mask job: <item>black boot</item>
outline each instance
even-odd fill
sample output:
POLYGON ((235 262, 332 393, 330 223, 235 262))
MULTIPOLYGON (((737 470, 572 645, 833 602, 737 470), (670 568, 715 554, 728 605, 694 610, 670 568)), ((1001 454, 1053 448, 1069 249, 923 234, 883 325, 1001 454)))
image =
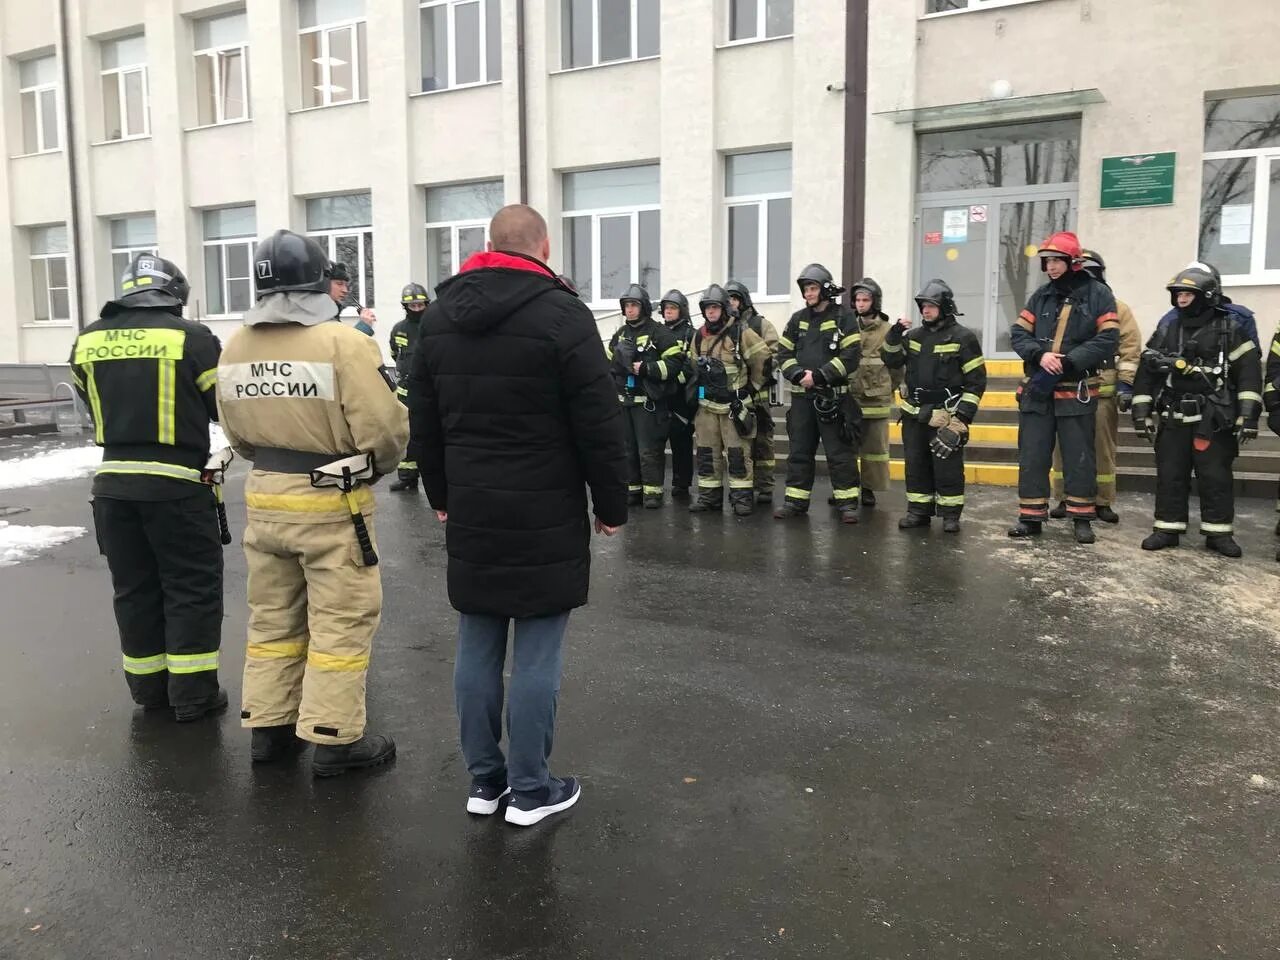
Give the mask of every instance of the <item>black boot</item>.
POLYGON ((783 505, 773 513, 775 519, 790 519, 807 516, 807 507, 806 507, 789 500, 784 500, 783 505))
POLYGON ((1066 501, 1064 500, 1058 503, 1055 507, 1050 510, 1049 516, 1054 519, 1065 519, 1067 515, 1067 508, 1066 501))
POLYGON ((418 480, 415 476, 410 478, 402 478, 391 484, 388 488, 391 492, 417 491, 418 487, 418 480))
POLYGON ((175 719, 179 722, 191 722, 222 711, 228 707, 228 697, 225 689, 219 688, 215 695, 203 701, 193 704, 180 705, 175 708, 175 719))
POLYGON ((1097 507, 1097 519, 1108 524, 1117 524, 1121 521, 1118 515, 1110 505, 1102 505, 1097 507))
POLYGON ((674 487, 671 493, 672 499, 675 501, 686 502, 690 501, 691 497, 689 489, 686 487, 674 487))
POLYGON ((913 512, 909 512, 899 520, 898 524, 899 530, 904 530, 920 528, 928 528, 931 523, 931 516, 913 512))
POLYGON ((656 494, 654 495, 646 495, 643 499, 643 505, 645 509, 660 509, 663 505, 663 496, 656 494))
POLYGON ((1078 519, 1074 521, 1074 536, 1077 543, 1084 544, 1092 544, 1096 542, 1096 537, 1090 520, 1078 519))
POLYGON ((1221 534, 1223 535, 1207 536, 1205 544, 1207 549, 1228 558, 1240 558, 1243 554, 1241 547, 1235 542, 1231 534, 1221 534))
POLYGON ((366 734, 358 740, 348 744, 336 745, 316 745, 313 758, 313 774, 318 777, 334 776, 353 770, 375 766, 391 760, 395 757, 395 743, 389 736, 366 734))
POLYGON ((730 495, 730 500, 733 512, 736 517, 744 517, 749 516, 754 512, 753 494, 749 491, 733 491, 730 495))
POLYGON ((699 496, 689 507, 689 513, 721 512, 723 508, 723 501, 722 496, 710 497, 699 496))
POLYGON ((1017 524, 1008 530, 1007 534, 1010 538, 1019 539, 1038 537, 1042 535, 1042 522, 1034 520, 1019 520, 1017 524))
POLYGON ((755 494, 755 502, 760 505, 772 505, 773 501, 773 491, 758 490, 755 494))
POLYGON ((859 521, 858 504, 854 503, 848 503, 840 507, 838 513, 841 524, 857 524, 859 521))
POLYGON ((960 522, 958 517, 949 516, 944 518, 942 528, 944 533, 950 533, 952 534, 960 532, 960 522))
POLYGON ((251 732, 251 760, 255 763, 267 763, 301 751, 307 743, 296 736, 294 724, 285 725, 253 728, 251 732))
POLYGON ((1141 548, 1148 551, 1155 551, 1171 547, 1178 547, 1180 540, 1180 535, 1175 532, 1156 530, 1142 541, 1141 548))
POLYGON ((627 506, 640 506, 643 501, 643 492, 638 491, 628 493, 627 502, 627 506))
POLYGON ((876 497, 874 491, 864 488, 861 493, 861 503, 863 507, 874 508, 877 504, 876 497))

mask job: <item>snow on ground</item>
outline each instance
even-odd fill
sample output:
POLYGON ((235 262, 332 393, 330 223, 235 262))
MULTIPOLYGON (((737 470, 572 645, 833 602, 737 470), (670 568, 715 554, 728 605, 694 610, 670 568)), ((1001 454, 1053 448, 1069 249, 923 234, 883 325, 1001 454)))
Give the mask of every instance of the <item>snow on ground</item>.
POLYGON ((26 526, 0 521, 0 566, 13 565, 38 553, 82 536, 88 531, 83 527, 26 526))
POLYGON ((102 452, 97 446, 83 446, 49 450, 20 458, 0 461, 0 490, 42 485, 49 482, 80 477, 91 473, 102 460, 102 452))

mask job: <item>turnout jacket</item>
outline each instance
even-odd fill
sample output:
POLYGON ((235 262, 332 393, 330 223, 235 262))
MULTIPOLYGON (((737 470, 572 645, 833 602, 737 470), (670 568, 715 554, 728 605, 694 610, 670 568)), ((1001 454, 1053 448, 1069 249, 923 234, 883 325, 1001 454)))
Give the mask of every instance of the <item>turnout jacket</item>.
POLYGON ((792 385, 793 394, 803 394, 806 390, 799 385, 807 369, 813 372, 815 387, 831 387, 838 393, 846 392, 850 376, 858 369, 862 357, 861 336, 856 318, 851 310, 827 300, 828 307, 819 312, 807 305, 792 315, 779 341, 779 359, 781 373, 792 385))
POLYGON ((398 393, 402 398, 406 395, 405 387, 408 378, 412 356, 420 335, 423 312, 414 313, 406 310, 404 317, 393 326, 390 335, 390 349, 392 359, 395 365, 398 393))
POLYGON ((219 418, 213 391, 220 351, 219 340, 203 325, 180 316, 181 306, 133 306, 127 299, 108 301, 99 318, 76 337, 69 360, 76 389, 90 411, 93 422, 95 442, 105 450, 92 488, 95 495, 128 499, 175 499, 195 494, 210 451, 209 423, 219 418))
POLYGON ((712 332, 705 324, 693 337, 690 350, 699 386, 698 405, 711 413, 725 415, 730 413, 733 398, 744 400, 759 393, 766 383, 765 368, 770 356, 766 342, 737 319, 728 319, 718 332, 712 332))
POLYGON ((923 324, 902 335, 896 332, 903 328, 894 324, 881 351, 881 357, 890 369, 905 369, 899 405, 903 418, 911 418, 923 423, 928 423, 936 406, 944 406, 966 425, 973 422, 987 383, 985 360, 976 334, 952 317, 943 317, 933 325, 923 324), (945 390, 948 397, 943 398, 927 392, 945 390))
POLYGON ((1280 409, 1280 328, 1278 328, 1271 341, 1265 363, 1263 394, 1264 405, 1269 414, 1280 409))
POLYGON ((686 348, 676 334, 662 322, 648 316, 634 324, 624 323, 613 335, 606 349, 619 401, 624 404, 667 403, 687 378, 689 363, 686 348), (640 374, 634 374, 629 364, 638 361, 642 364, 640 374))
POLYGON ((757 406, 769 404, 769 391, 780 346, 778 333, 774 325, 752 307, 744 307, 740 314, 740 323, 762 338, 769 349, 769 356, 765 368, 765 381, 763 386, 755 395, 754 399, 757 406))
MULTIPOLYGON (((1066 323, 1059 353, 1063 354, 1063 373, 1058 377, 1052 393, 1054 415, 1094 415, 1098 393, 1098 371, 1113 363, 1119 346, 1118 321, 1115 298, 1107 286, 1093 279, 1083 271, 1072 271, 1055 281, 1047 282, 1035 291, 1011 329, 1012 348, 1024 362, 1024 371, 1028 379, 1041 372, 1040 361, 1045 353, 1052 352, 1060 319, 1065 313, 1066 323)), ((1025 390, 1025 383, 1019 389, 1020 409, 1024 412, 1048 412, 1048 398, 1042 401, 1025 390)))
POLYGON ((1118 382, 1133 387, 1143 346, 1141 331, 1130 307, 1124 302, 1117 299, 1118 351, 1114 361, 1100 372, 1099 397, 1115 396, 1118 382))
POLYGON ((892 366, 883 361, 882 350, 886 337, 893 325, 885 314, 879 313, 866 318, 858 316, 858 324, 861 337, 862 359, 850 382, 850 389, 861 407, 864 419, 887 419, 891 413, 894 390, 902 383, 903 369, 901 365, 892 366))

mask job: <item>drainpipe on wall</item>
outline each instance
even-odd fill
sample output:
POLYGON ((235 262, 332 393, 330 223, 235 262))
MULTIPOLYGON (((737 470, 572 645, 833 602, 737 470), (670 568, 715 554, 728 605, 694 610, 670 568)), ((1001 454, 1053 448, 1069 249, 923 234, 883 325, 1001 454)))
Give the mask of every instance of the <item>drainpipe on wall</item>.
POLYGON ((83 276, 81 264, 79 192, 73 98, 69 61, 69 29, 68 0, 59 0, 59 56, 61 71, 65 140, 65 152, 68 168, 70 203, 69 228, 69 241, 75 296, 77 328, 84 330, 86 316, 84 306, 83 276))
MULTIPOLYGON (((865 243, 865 208, 868 101, 868 36, 869 0, 847 0, 846 12, 845 136, 844 221, 842 263, 842 283, 849 286, 863 276, 865 243)), ((852 293, 847 293, 846 302, 852 304, 852 293)))
POLYGON ((519 202, 528 204, 528 155, 526 77, 525 36, 525 0, 517 0, 516 7, 517 27, 516 44, 517 48, 518 120, 519 180, 519 202))

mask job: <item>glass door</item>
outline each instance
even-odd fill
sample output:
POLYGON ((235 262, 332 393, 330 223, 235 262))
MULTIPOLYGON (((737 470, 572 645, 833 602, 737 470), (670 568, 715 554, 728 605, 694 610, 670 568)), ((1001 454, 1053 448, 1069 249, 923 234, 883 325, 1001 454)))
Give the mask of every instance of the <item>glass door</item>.
POLYGON ((994 340, 983 348, 995 355, 1012 355, 1010 329, 1033 292, 1047 280, 1036 256, 1039 244, 1053 233, 1064 230, 1074 230, 1076 219, 1076 200, 1074 196, 1000 202, 998 209, 996 237, 997 241, 994 300, 994 340))
POLYGON ((918 219, 920 240, 916 290, 921 289, 928 280, 936 278, 944 280, 953 290, 962 323, 974 330, 985 345, 990 282, 989 245, 989 225, 984 205, 971 205, 966 202, 951 202, 943 205, 922 207, 918 219))

